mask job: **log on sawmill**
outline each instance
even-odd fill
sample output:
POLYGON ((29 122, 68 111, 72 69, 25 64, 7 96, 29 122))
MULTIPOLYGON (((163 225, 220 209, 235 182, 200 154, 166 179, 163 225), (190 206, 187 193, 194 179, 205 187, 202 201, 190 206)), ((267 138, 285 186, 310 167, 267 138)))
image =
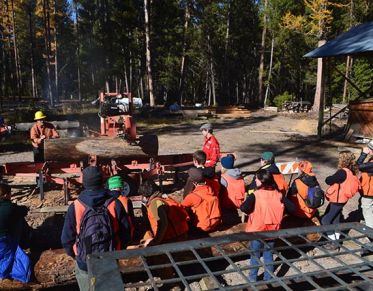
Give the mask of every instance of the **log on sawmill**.
MULTIPOLYGON (((78 121, 72 121, 66 120, 64 121, 48 121, 48 122, 53 124, 57 129, 66 129, 79 128, 80 126, 80 122, 78 121)), ((31 128, 35 123, 34 122, 30 122, 28 123, 16 123, 15 126, 15 130, 18 131, 29 131, 31 128)))
POLYGON ((139 142, 135 144, 130 144, 126 141, 120 138, 96 137, 98 138, 70 138, 48 139, 44 141, 44 157, 45 161, 56 161, 73 162, 86 161, 89 154, 90 155, 96 155, 101 159, 136 159, 136 157, 154 157, 158 155, 158 138, 154 135, 146 135, 140 137, 139 142))

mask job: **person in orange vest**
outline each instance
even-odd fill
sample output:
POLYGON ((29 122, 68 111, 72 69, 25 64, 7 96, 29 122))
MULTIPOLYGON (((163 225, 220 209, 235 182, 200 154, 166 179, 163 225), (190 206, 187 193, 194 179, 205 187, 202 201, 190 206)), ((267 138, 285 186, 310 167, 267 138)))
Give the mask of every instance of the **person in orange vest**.
POLYGON ((45 121, 46 117, 42 111, 37 111, 35 114, 34 119, 36 122, 32 127, 30 131, 30 135, 32 146, 33 146, 34 162, 44 162, 44 140, 52 138, 59 138, 59 134, 56 130, 53 124, 49 123, 45 121))
MULTIPOLYGON (((220 187, 221 187, 219 178, 217 174, 215 174, 215 172, 213 168, 209 167, 205 167, 204 165, 206 161, 206 154, 201 150, 199 150, 193 153, 193 163, 195 168, 200 169, 203 175, 207 185, 211 187, 213 191, 215 196, 218 196, 220 192, 220 187)), ((194 186, 192 182, 189 177, 188 178, 184 187, 184 192, 183 196, 184 198, 193 190, 194 186)))
MULTIPOLYGON (((282 221, 285 209, 290 212, 294 211, 294 207, 278 190, 272 175, 268 169, 261 169, 256 173, 255 180, 257 188, 252 195, 248 195, 245 201, 240 207, 241 211, 249 215, 245 231, 247 232, 270 231, 274 231, 280 229, 281 221, 282 221)), ((275 244, 275 239, 267 239, 265 240, 253 240, 250 242, 250 246, 252 253, 250 260, 250 265, 254 268, 250 268, 249 279, 252 282, 256 282, 259 268, 260 266, 260 257, 263 256, 264 262, 264 280, 270 280, 273 276, 274 266, 270 263, 273 263, 273 256, 272 251, 275 244)))
POLYGON ((147 180, 141 184, 138 190, 138 193, 143 196, 143 203, 145 204, 148 220, 150 227, 151 236, 146 238, 145 240, 144 247, 170 242, 186 240, 189 227, 188 224, 189 217, 185 209, 177 202, 173 199, 161 193, 158 186, 151 180, 147 180))
MULTIPOLYGON (((325 196, 329 203, 325 212, 321 220, 321 225, 339 224, 341 220, 342 212, 344 205, 360 190, 360 183, 356 174, 358 170, 355 160, 355 155, 349 151, 343 151, 339 153, 338 171, 335 174, 326 178, 325 183, 330 186, 326 191, 325 196)), ((326 244, 324 247, 329 250, 335 250, 339 249, 338 244, 334 241, 340 239, 340 233, 336 232, 327 233, 328 237, 332 242, 326 244)))
POLYGON ((12 129, 12 127, 7 125, 5 122, 4 118, 1 115, 0 117, 0 141, 4 141, 11 133, 12 129))
POLYGON ((220 156, 220 146, 216 138, 213 134, 213 129, 212 124, 208 123, 207 124, 203 124, 200 128, 200 132, 201 131, 204 138, 203 151, 205 152, 206 156, 206 161, 204 166, 206 167, 210 167, 215 168, 216 165, 219 160, 220 156))
POLYGON ((291 202, 295 205, 295 211, 291 214, 301 218, 305 218, 309 219, 313 217, 316 213, 318 209, 308 207, 305 201, 308 196, 308 188, 313 187, 320 186, 315 175, 313 172, 312 164, 308 161, 304 160, 299 162, 299 168, 298 166, 299 175, 293 182, 290 188, 289 188, 287 196, 291 202))
POLYGON ((97 167, 89 166, 82 171, 84 189, 76 200, 69 206, 66 214, 61 237, 62 245, 68 255, 75 259, 75 274, 80 290, 90 290, 90 283, 88 278, 86 256, 91 253, 125 249, 130 241, 130 231, 127 217, 124 207, 120 201, 109 196, 103 186, 103 179, 102 174, 97 167), (97 231, 101 234, 97 237, 97 231))
POLYGON ((125 196, 123 192, 123 180, 121 176, 112 176, 107 180, 107 184, 109 191, 108 195, 119 200, 122 204, 125 210, 128 217, 129 226, 131 234, 131 240, 133 240, 134 236, 134 223, 135 219, 132 201, 125 196))
MULTIPOLYGON (((268 171, 272 174, 278 188, 281 193, 285 196, 287 192, 288 188, 288 185, 283 175, 278 168, 275 163, 275 157, 273 153, 269 151, 267 151, 262 153, 260 162, 262 166, 258 169, 268 169, 268 171)), ((249 194, 253 193, 255 191, 256 187, 255 179, 253 179, 253 180, 249 186, 249 194)))
MULTIPOLYGON (((361 198, 360 202, 363 216, 364 217, 365 225, 373 229, 373 141, 370 141, 367 147, 364 147, 357 161, 358 167, 361 173, 361 179, 360 177, 361 184, 360 195, 361 193, 361 198), (368 155, 370 155, 367 162, 364 163, 368 155)), ((369 255, 373 253, 372 250, 366 249, 363 245, 362 255, 369 255)), ((373 243, 373 239, 369 238, 370 242, 373 243)))
POLYGON ((238 209, 243 202, 245 198, 245 192, 246 192, 244 179, 242 177, 240 169, 234 168, 234 164, 235 158, 233 155, 228 155, 221 159, 221 178, 220 182, 222 186, 221 195, 221 207, 223 210, 230 209, 238 209))
POLYGON ((219 199, 214 193, 211 187, 207 185, 205 181, 202 173, 199 169, 195 168, 190 168, 188 172, 190 179, 194 186, 193 191, 189 194, 186 197, 181 203, 182 206, 190 210, 189 212, 191 218, 190 222, 191 230, 197 229, 197 233, 201 231, 204 232, 209 232, 214 230, 222 223, 220 206, 219 203, 219 199))

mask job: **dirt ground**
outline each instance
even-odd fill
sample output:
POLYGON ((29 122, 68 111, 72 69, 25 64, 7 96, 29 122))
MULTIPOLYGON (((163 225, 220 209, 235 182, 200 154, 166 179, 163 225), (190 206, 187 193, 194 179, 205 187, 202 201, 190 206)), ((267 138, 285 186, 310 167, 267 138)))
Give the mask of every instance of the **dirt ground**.
MULTIPOLYGON (((285 162, 305 159, 312 162, 317 178, 325 190, 325 178, 335 172, 338 158, 338 152, 345 148, 339 148, 317 138, 315 134, 318 122, 303 115, 291 114, 281 114, 262 111, 253 112, 249 118, 239 119, 218 119, 210 120, 214 126, 214 131, 223 152, 235 152, 238 158, 235 165, 243 171, 249 171, 256 170, 259 166, 260 155, 264 151, 274 151, 277 162, 285 162)), ((199 120, 180 121, 176 120, 159 123, 147 123, 143 121, 138 121, 138 134, 152 133, 157 135, 159 139, 159 154, 173 154, 190 153, 202 148, 203 138, 199 130, 200 125, 207 121, 199 120)), ((44 206, 63 205, 63 194, 61 190, 55 189, 46 193, 47 198, 42 204, 37 197, 30 195, 33 187, 22 189, 13 189, 17 191, 24 191, 20 195, 27 195, 23 198, 16 199, 17 203, 27 205, 34 209, 44 206)), ((37 228, 40 234, 51 225, 62 226, 63 222, 60 215, 57 219, 50 215, 30 213, 27 219, 32 228, 37 228)), ((8 147, 5 151, 0 148, 0 164, 9 162, 32 161, 32 152, 27 150, 20 152, 8 147)), ((355 220, 358 207, 358 194, 344 208, 344 216, 346 220, 355 220)), ((45 235, 55 237, 54 241, 58 240, 59 230, 45 235)), ((251 181, 252 177, 247 175, 246 180, 251 181)), ((325 204, 319 211, 323 212, 326 206, 325 204)), ((357 158, 360 150, 355 150, 357 158)), ((48 244, 44 247, 55 247, 48 244)))

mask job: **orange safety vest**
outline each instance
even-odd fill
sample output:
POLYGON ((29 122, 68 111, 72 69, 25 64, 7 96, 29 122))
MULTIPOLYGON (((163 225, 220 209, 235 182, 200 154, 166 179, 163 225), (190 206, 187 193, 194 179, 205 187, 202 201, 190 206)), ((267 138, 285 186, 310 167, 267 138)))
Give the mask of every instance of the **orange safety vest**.
POLYGON ((223 189, 221 197, 221 208, 224 209, 232 209, 239 208, 240 206, 243 202, 245 198, 245 184, 243 178, 241 177, 237 179, 225 174, 222 174, 222 177, 226 180, 227 184, 227 188, 223 187, 223 189))
MULTIPOLYGON (((186 210, 176 201, 170 197, 166 198, 156 197, 151 202, 158 200, 167 205, 168 228, 167 228, 166 232, 162 241, 170 240, 184 234, 188 232, 189 229, 187 221, 189 220, 189 216, 186 210)), ((148 217, 153 235, 157 233, 158 222, 153 215, 149 207, 150 203, 148 203, 147 209, 148 217)))
POLYGON ((0 135, 1 135, 8 132, 8 127, 6 126, 0 126, 0 135))
POLYGON ((272 175, 277 186, 280 192, 285 196, 287 192, 288 188, 288 184, 285 179, 283 175, 284 174, 272 174, 272 175))
POLYGON ((119 195, 118 199, 122 204, 127 214, 130 230, 131 240, 133 240, 134 236, 134 217, 131 217, 128 210, 128 203, 129 199, 125 196, 119 195))
POLYGON ((295 182, 297 190, 297 194, 289 196, 289 200, 294 203, 296 209, 293 215, 303 218, 310 218, 314 216, 317 210, 317 209, 310 208, 306 205, 305 200, 306 198, 307 200, 308 193, 308 189, 309 187, 299 179, 296 179, 295 182))
POLYGON ((361 186, 360 193, 362 197, 373 198, 373 176, 371 176, 367 173, 366 172, 362 172, 360 180, 361 182, 361 186))
POLYGON ((221 215, 221 211, 218 197, 214 195, 212 189, 207 185, 199 185, 188 195, 194 195, 200 197, 200 203, 191 207, 193 213, 195 218, 194 225, 199 228, 205 231, 210 231, 214 229, 222 223, 221 215))
POLYGON ((218 176, 215 175, 213 178, 205 178, 206 184, 212 188, 214 195, 218 197, 220 192, 221 186, 218 176))
POLYGON ((357 193, 361 187, 360 181, 359 181, 358 177, 353 174, 350 169, 344 168, 342 169, 346 171, 347 176, 345 181, 340 184, 336 183, 330 186, 327 190, 325 195, 328 201, 332 203, 345 203, 357 193))
POLYGON ((278 230, 280 227, 284 212, 284 205, 282 202, 283 195, 277 190, 271 190, 259 189, 254 192, 255 198, 255 204, 254 211, 249 215, 248 220, 246 226, 246 232, 269 231, 278 230))
MULTIPOLYGON (((114 246, 116 250, 121 250, 121 244, 119 234, 119 224, 115 209, 115 199, 108 205, 107 209, 108 209, 111 220, 114 233, 114 246)), ((85 205, 78 199, 76 199, 73 204, 74 204, 76 223, 76 234, 78 238, 78 236, 80 232, 80 228, 84 213, 86 209, 85 205)), ((73 246, 73 250, 76 256, 77 254, 78 256, 76 241, 73 246)))

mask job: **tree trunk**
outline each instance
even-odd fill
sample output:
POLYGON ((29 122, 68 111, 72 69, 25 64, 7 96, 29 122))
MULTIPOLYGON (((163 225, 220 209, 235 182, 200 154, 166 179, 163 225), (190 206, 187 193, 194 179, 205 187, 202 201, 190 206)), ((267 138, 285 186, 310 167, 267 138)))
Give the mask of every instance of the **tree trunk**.
POLYGON ((266 90, 264 102, 264 107, 267 106, 267 103, 269 92, 270 83, 272 71, 273 58, 274 48, 274 38, 272 35, 271 48, 270 63, 269 67, 268 78, 266 90))
POLYGON ((73 1, 73 7, 75 15, 74 29, 76 40, 76 53, 77 67, 77 71, 78 99, 80 101, 82 101, 81 88, 81 81, 80 62, 80 47, 79 22, 79 18, 77 4, 77 0, 73 1))
POLYGON ((36 82, 35 77, 34 58, 34 40, 33 31, 32 12, 32 8, 30 3, 28 7, 29 25, 29 29, 30 49, 30 58, 31 74, 32 94, 32 95, 34 99, 37 97, 36 82))
POLYGON ((11 6, 12 14, 11 12, 12 18, 12 24, 13 44, 14 56, 15 66, 16 80, 17 92, 18 98, 21 99, 21 89, 22 85, 21 76, 21 72, 19 60, 18 50, 17 43, 16 26, 15 15, 14 4, 14 0, 11 0, 11 6))
POLYGON ((55 75, 55 96, 57 103, 59 99, 58 80, 58 51, 57 32, 57 23, 56 4, 57 6, 56 0, 54 0, 53 12, 54 16, 55 23, 54 24, 54 57, 55 65, 54 63, 55 75))
POLYGON ((345 77, 344 81, 343 96, 342 102, 345 104, 348 102, 348 96, 347 98, 348 90, 348 83, 347 79, 348 77, 349 79, 352 66, 352 60, 351 56, 347 56, 346 64, 345 77))
MULTIPOLYGON (((7 39, 6 44, 7 42, 7 72, 6 72, 8 83, 6 87, 7 89, 7 93, 12 95, 14 101, 15 101, 15 97, 14 88, 17 88, 17 81, 15 78, 15 69, 14 71, 12 70, 13 66, 12 59, 15 60, 15 58, 12 58, 12 52, 11 54, 12 48, 12 40, 11 35, 12 34, 8 33, 6 39, 7 39)), ((4 20, 4 25, 7 30, 9 31, 13 30, 8 26, 11 22, 9 15, 10 15, 9 4, 8 0, 7 2, 6 0, 4 7, 4 11, 6 16, 6 20, 4 20)), ((14 68, 16 67, 14 64, 14 68)))
MULTIPOLYGON (((322 58, 318 58, 317 73, 317 79, 315 96, 314 98, 313 111, 318 112, 320 112, 319 111, 323 105, 321 107, 321 99, 323 96, 324 88, 321 88, 321 87, 324 83, 323 77, 324 78, 323 66, 323 62, 322 58)), ((326 41, 324 40, 320 40, 318 43, 318 47, 322 46, 326 41)))
POLYGON ((147 74, 148 88, 150 105, 152 107, 156 106, 155 105, 155 99, 153 91, 153 83, 151 65, 151 60, 150 39, 150 30, 149 17, 149 13, 148 0, 144 0, 144 5, 145 25, 145 30, 146 50, 146 64, 147 74))
POLYGON ((267 29, 267 12, 268 0, 265 0, 264 3, 263 23, 262 40, 261 39, 260 55, 259 73, 258 82, 258 100, 260 105, 264 105, 265 107, 265 104, 263 104, 263 95, 264 71, 265 48, 265 44, 267 29))
POLYGON ((231 1, 228 1, 228 8, 227 6, 228 11, 227 15, 226 24, 225 42, 224 51, 224 65, 226 69, 224 71, 222 87, 227 100, 229 99, 229 104, 231 103, 230 92, 230 67, 228 64, 228 48, 229 44, 230 26, 230 15, 231 15, 230 11, 231 1))
POLYGON ((181 106, 183 102, 183 97, 182 99, 184 86, 185 72, 186 53, 187 47, 187 36, 190 18, 189 1, 186 1, 184 25, 184 32, 183 39, 182 54, 180 68, 180 75, 178 92, 180 103, 181 106))
POLYGON ((317 127, 318 136, 321 137, 322 133, 322 126, 324 119, 324 106, 325 74, 325 60, 322 59, 324 58, 318 58, 317 84, 315 94, 314 111, 318 112, 319 116, 318 121, 318 129, 317 127))
POLYGON ((46 10, 50 8, 48 7, 47 9, 47 6, 49 2, 48 0, 43 0, 43 5, 44 35, 44 39, 46 56, 45 57, 46 62, 47 80, 47 86, 48 90, 47 95, 49 100, 52 107, 54 106, 54 99, 52 93, 51 83, 50 64, 50 41, 48 29, 49 29, 48 20, 49 14, 46 10))
POLYGON ((217 102, 216 101, 215 80, 214 66, 213 62, 212 49, 210 41, 210 35, 207 35, 208 48, 209 54, 209 63, 210 61, 209 68, 211 76, 210 80, 211 82, 212 104, 214 106, 216 106, 217 102))
POLYGON ((135 159, 138 157, 156 156, 158 153, 158 138, 149 138, 149 136, 145 136, 140 138, 140 142, 136 145, 131 145, 122 139, 120 138, 109 138, 105 137, 89 138, 70 138, 48 139, 44 140, 44 157, 46 161, 64 161, 77 162, 87 159, 88 155, 96 155, 102 159, 135 159))

